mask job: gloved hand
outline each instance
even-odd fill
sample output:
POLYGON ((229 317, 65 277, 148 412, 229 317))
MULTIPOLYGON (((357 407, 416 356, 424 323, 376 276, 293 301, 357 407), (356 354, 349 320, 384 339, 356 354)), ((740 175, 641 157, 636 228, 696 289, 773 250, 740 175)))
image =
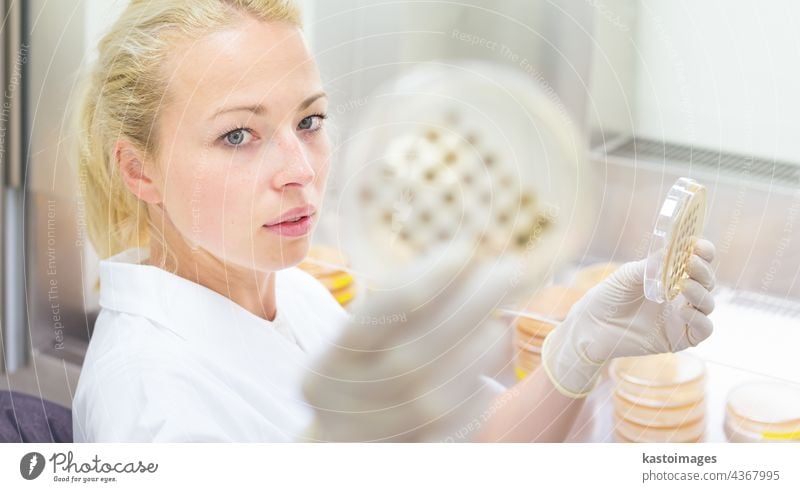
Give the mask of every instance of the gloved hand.
POLYGON ((354 316, 333 347, 318 359, 304 382, 304 396, 315 409, 315 421, 305 438, 317 441, 428 441, 441 440, 488 406, 493 394, 479 378, 494 364, 498 364, 507 344, 505 324, 492 313, 512 287, 513 266, 510 260, 493 264, 465 264, 465 254, 449 254, 431 269, 427 264, 403 275, 396 289, 374 293, 354 316))
POLYGON ((715 255, 715 247, 710 241, 698 239, 688 265, 688 277, 681 281, 681 292, 673 301, 660 304, 644 298, 643 282, 646 260, 626 263, 605 280, 592 289, 572 307, 566 318, 545 340, 542 350, 542 364, 551 380, 561 393, 576 398, 586 396, 594 387, 604 364, 613 358, 679 351, 698 344, 712 334, 712 322, 707 316, 714 308, 714 300, 710 293, 715 283, 715 277, 710 265, 715 255))

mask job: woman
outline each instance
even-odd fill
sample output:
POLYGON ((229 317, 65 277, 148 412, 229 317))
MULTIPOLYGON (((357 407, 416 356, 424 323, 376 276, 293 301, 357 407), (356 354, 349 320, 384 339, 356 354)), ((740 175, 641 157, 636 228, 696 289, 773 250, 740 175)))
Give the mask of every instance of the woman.
MULTIPOLYGON (((340 383, 327 385, 319 377, 302 386, 312 358, 325 352, 320 366, 333 375, 344 366, 372 372, 398 359, 381 351, 356 358, 332 344, 349 319, 323 286, 294 266, 305 257, 324 195, 330 147, 324 124, 327 101, 317 69, 301 34, 299 13, 293 3, 283 0, 133 0, 99 46, 99 58, 86 83, 79 115, 80 164, 88 215, 88 234, 101 257, 101 307, 73 403, 75 441, 289 441, 312 437, 327 439, 416 438, 414 433, 382 434, 377 421, 350 411, 347 426, 319 410, 343 395, 340 383), (349 428, 374 429, 373 433, 347 433, 349 428)), ((543 353, 545 371, 538 371, 511 390, 475 437, 486 440, 562 440, 604 363, 616 356, 675 351, 700 342, 710 334, 713 245, 701 241, 691 264, 681 310, 648 303, 641 298, 641 263, 629 263, 590 293, 549 338, 543 353)), ((494 304, 490 298, 461 313, 460 320, 482 320, 494 304)), ((421 326, 441 313, 409 318, 409 327, 421 326)), ((395 308, 406 302, 402 294, 395 295, 395 308)))

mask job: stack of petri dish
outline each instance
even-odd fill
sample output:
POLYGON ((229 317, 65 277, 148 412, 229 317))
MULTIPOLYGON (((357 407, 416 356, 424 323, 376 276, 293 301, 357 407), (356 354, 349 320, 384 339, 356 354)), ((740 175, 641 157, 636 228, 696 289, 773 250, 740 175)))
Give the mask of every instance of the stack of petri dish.
POLYGON ((573 282, 573 287, 581 291, 586 292, 604 280, 614 272, 622 264, 614 262, 598 263, 581 268, 577 273, 573 282))
POLYGON ((615 421, 615 436, 618 441, 643 443, 666 442, 685 443, 702 441, 705 434, 705 366, 703 361, 685 352, 614 359, 608 368, 615 385, 612 396, 615 421))
POLYGON ((338 249, 323 245, 312 245, 306 259, 298 265, 299 268, 309 273, 322 283, 342 306, 347 306, 355 297, 357 290, 356 283, 352 275, 348 270, 348 262, 346 256, 338 249))
POLYGON ((736 387, 728 394, 724 429, 729 442, 800 442, 800 387, 780 382, 749 382, 736 387))
POLYGON ((516 319, 516 327, 514 341, 515 372, 518 379, 522 379, 534 371, 541 364, 541 349, 545 338, 566 316, 572 305, 580 299, 582 292, 571 287, 565 286, 551 286, 540 289, 531 299, 516 319))

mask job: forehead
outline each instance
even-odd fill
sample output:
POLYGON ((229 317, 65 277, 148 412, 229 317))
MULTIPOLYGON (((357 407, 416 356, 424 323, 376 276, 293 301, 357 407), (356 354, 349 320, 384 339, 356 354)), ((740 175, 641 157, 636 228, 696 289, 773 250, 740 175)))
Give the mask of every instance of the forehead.
POLYGON ((262 102, 268 106, 282 103, 293 105, 321 86, 316 66, 308 50, 299 28, 285 22, 265 22, 252 19, 247 19, 227 29, 212 33, 196 41, 183 43, 168 58, 164 66, 168 98, 178 106, 202 105, 205 113, 212 114, 221 106, 245 102, 262 102))

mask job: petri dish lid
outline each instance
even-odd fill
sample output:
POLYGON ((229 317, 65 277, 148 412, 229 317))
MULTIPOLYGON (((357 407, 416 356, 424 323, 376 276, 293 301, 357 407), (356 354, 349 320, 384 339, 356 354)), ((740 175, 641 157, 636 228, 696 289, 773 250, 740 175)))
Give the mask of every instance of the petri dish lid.
POLYGON ((613 359, 609 367, 609 374, 616 385, 615 392, 624 398, 635 404, 657 407, 661 406, 668 407, 687 405, 704 398, 705 366, 702 360, 685 352, 613 359))
POLYGON ((349 244, 354 267, 368 276, 391 283, 391 273, 423 257, 432 257, 432 261, 454 254, 453 243, 469 244, 469 255, 484 258, 511 254, 524 259, 526 268, 532 272, 549 269, 576 253, 589 223, 593 186, 587 161, 588 147, 577 127, 535 80, 524 73, 501 64, 473 61, 411 63, 400 77, 378 87, 371 95, 370 102, 355 123, 341 154, 345 173, 339 192, 342 212, 348 216, 342 236, 349 244))
POLYGON ((297 266, 301 269, 315 276, 320 276, 337 274, 348 269, 348 260, 345 254, 341 251, 333 247, 321 244, 313 244, 310 248, 306 258, 297 266))
POLYGON ((658 427, 642 425, 632 422, 615 413, 615 433, 627 442, 648 443, 664 443, 668 442, 681 443, 699 442, 703 439, 706 427, 706 420, 703 418, 674 427, 658 427))
POLYGON ((705 401, 701 400, 688 405, 677 407, 657 407, 643 406, 629 401, 619 394, 613 393, 613 405, 616 415, 630 422, 649 427, 677 427, 705 418, 705 401))
POLYGON ((794 429, 797 433, 796 439, 800 439, 800 387, 776 382, 753 382, 743 384, 731 390, 726 407, 729 416, 740 419, 752 427, 759 424, 766 426, 782 426, 788 431, 794 429))
POLYGON ((687 276, 686 267, 696 241, 700 236, 704 227, 706 210, 706 188, 690 178, 681 177, 677 180, 668 193, 659 211, 658 217, 654 226, 648 253, 644 281, 645 298, 660 303, 674 299, 679 293, 679 282, 687 276))
POLYGON ((574 283, 574 287, 585 292, 589 290, 604 280, 620 267, 622 263, 611 262, 606 263, 599 263, 587 266, 578 271, 575 277, 574 283))
POLYGON ((522 315, 528 314, 537 319, 561 321, 565 319, 570 309, 582 297, 583 292, 577 289, 567 286, 549 286, 538 290, 530 300, 522 311, 522 315))
POLYGON ((697 382, 702 379, 705 373, 705 366, 701 359, 685 353, 681 352, 632 357, 615 358, 612 362, 610 371, 615 380, 621 381, 645 387, 668 387, 697 382))

